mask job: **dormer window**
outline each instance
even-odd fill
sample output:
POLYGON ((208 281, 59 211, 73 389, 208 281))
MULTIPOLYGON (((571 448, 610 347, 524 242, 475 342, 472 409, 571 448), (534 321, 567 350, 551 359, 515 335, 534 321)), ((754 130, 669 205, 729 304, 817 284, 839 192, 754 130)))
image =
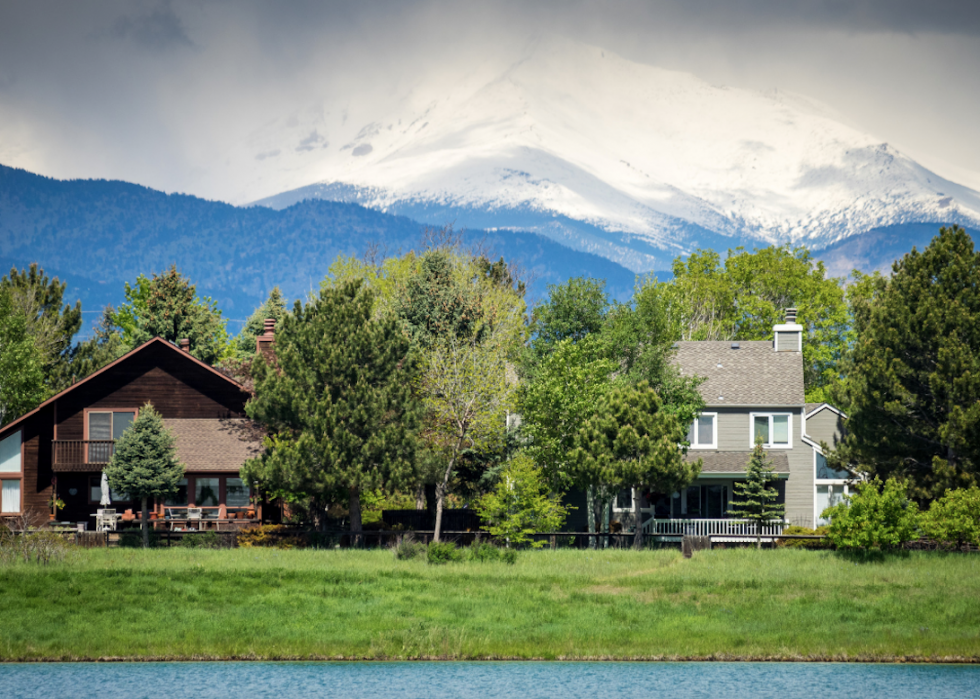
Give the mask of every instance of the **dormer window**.
POLYGON ((764 448, 788 448, 792 447, 791 434, 791 413, 772 413, 766 414, 754 413, 750 415, 751 425, 751 438, 750 447, 754 447, 756 443, 760 442, 764 448))
POLYGON ((717 413, 701 413, 694 421, 689 429, 688 436, 688 441, 693 449, 717 449, 717 431, 716 427, 717 413))

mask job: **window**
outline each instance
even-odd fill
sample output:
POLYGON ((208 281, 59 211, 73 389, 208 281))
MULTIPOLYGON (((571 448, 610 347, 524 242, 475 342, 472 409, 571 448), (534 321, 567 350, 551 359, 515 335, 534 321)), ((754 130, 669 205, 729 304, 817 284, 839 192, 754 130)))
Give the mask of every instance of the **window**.
POLYGON ((814 451, 815 485, 815 499, 814 516, 815 526, 821 526, 829 523, 829 519, 821 517, 821 513, 827 508, 840 503, 845 495, 849 494, 849 481, 854 479, 854 475, 845 470, 837 470, 830 467, 824 455, 815 449, 814 451))
POLYGON ((0 498, 0 512, 5 513, 20 513, 21 487, 20 479, 11 479, 9 480, 2 480, 2 498, 0 498))
POLYGON ((781 414, 751 414, 751 448, 760 441, 765 448, 786 448, 791 447, 791 415, 787 413, 781 414))
MULTIPOLYGON (((101 476, 93 476, 89 478, 89 500, 91 504, 97 504, 101 502, 102 493, 101 486, 101 476)), ((110 489, 110 502, 114 504, 119 503, 128 503, 132 502, 132 498, 126 494, 117 492, 110 489)))
POLYGON ((844 484, 839 485, 816 485, 816 492, 815 515, 815 522, 817 526, 829 524, 829 518, 823 518, 821 515, 824 510, 840 503, 848 492, 848 487, 844 484))
POLYGON ((822 453, 815 451, 815 478, 818 480, 845 480, 853 478, 852 474, 845 470, 837 470, 832 468, 828 465, 826 457, 822 453))
POLYGON ((703 413, 696 418, 689 429, 688 436, 688 441, 693 449, 713 449, 717 448, 716 431, 716 425, 717 413, 703 413))
POLYGON ((226 479, 226 506, 231 507, 245 507, 249 505, 249 501, 250 495, 248 487, 241 478, 232 478, 230 477, 226 479))
POLYGON ((113 452, 113 446, 110 442, 118 440, 135 419, 137 411, 129 409, 116 411, 88 411, 87 416, 87 440, 102 443, 88 444, 88 463, 107 463, 113 452))
POLYGON ((21 473, 21 432, 18 430, 0 442, 0 473, 21 473))
POLYGON ((188 478, 183 478, 178 482, 177 493, 165 499, 165 506, 178 507, 184 507, 188 506, 188 478))
POLYGON ((196 507, 207 507, 211 506, 215 507, 219 505, 219 478, 205 478, 199 477, 195 479, 195 494, 194 503, 196 507))

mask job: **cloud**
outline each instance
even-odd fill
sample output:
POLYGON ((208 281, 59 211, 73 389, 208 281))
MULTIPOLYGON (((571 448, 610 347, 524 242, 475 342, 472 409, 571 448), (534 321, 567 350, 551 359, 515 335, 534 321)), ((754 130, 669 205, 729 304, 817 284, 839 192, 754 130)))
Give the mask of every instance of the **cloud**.
POLYGON ((317 148, 326 148, 328 144, 323 136, 319 135, 315 128, 310 134, 301 140, 296 148, 297 152, 311 151, 317 148))
POLYGON ((160 51, 178 47, 194 47, 193 43, 188 36, 183 23, 174 11, 169 2, 164 2, 146 13, 134 16, 126 15, 118 18, 112 25, 110 35, 118 39, 130 40, 138 47, 160 51))

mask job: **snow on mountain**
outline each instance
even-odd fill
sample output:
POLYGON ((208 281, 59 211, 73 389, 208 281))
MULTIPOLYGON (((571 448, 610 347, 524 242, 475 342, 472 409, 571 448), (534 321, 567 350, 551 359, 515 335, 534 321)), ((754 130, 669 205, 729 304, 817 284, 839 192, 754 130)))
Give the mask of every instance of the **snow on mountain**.
MULTIPOLYGON (((817 248, 876 227, 934 221, 980 225, 980 193, 941 178, 877 139, 843 124, 829 108, 795 95, 779 92, 761 93, 712 85, 694 76, 632 62, 601 49, 560 39, 537 42, 523 57, 502 71, 475 73, 451 86, 418 84, 406 93, 390 111, 365 124, 344 120, 327 126, 332 138, 312 132, 313 155, 299 149, 278 167, 285 175, 262 178, 265 191, 276 182, 295 187, 299 176, 318 182, 255 202, 278 209, 311 197, 345 200, 439 224, 522 229, 542 232, 574 248, 600 253, 637 271, 665 268, 668 258, 693 246, 747 242, 801 242, 817 248)), ((261 137, 262 147, 272 149, 278 136, 274 129, 261 137)))

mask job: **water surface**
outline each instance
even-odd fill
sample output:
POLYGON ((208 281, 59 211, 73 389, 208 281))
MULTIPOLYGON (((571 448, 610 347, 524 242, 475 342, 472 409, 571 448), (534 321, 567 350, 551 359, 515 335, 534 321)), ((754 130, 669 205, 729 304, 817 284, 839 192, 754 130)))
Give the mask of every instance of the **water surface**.
POLYGON ((441 662, 347 663, 282 662, 176 663, 56 663, 0 665, 0 694, 7 699, 93 697, 100 699, 127 699, 185 697, 201 699, 233 697, 254 698, 322 697, 332 699, 496 698, 500 699, 658 697, 670 698, 741 699, 756 697, 795 699, 861 698, 914 699, 980 697, 980 666, 806 663, 441 662))

